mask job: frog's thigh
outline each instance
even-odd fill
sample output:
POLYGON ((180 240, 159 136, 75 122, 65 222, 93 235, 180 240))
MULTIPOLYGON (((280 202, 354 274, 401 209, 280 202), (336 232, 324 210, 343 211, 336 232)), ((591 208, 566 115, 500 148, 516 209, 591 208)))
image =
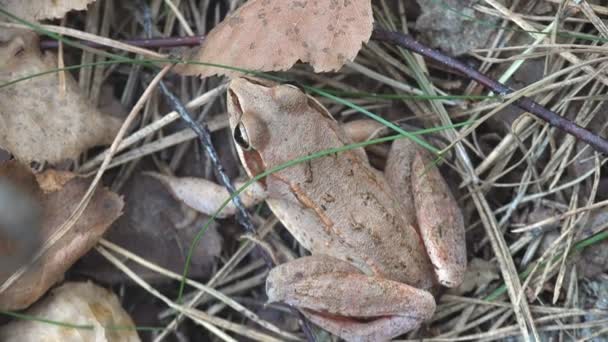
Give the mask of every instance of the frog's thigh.
POLYGON ((466 267, 466 250, 464 224, 461 212, 447 184, 435 166, 429 152, 408 139, 402 139, 394 142, 388 159, 385 173, 387 180, 394 190, 399 198, 403 200, 407 215, 415 215, 420 233, 431 261, 435 269, 438 280, 442 285, 449 287, 458 286, 462 281, 466 267))
POLYGON ((269 274, 266 285, 267 294, 270 302, 280 301, 302 308, 307 317, 313 322, 349 341, 368 341, 387 340, 411 330, 433 315, 435 308, 435 300, 429 292, 415 288, 405 284, 374 276, 367 276, 350 264, 327 255, 314 255, 297 259, 274 268, 269 274))

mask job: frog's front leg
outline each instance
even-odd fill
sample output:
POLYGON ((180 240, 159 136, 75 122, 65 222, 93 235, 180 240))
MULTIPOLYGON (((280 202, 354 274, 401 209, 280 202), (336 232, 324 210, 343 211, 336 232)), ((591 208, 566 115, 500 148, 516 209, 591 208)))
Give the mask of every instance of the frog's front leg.
POLYGON ((270 302, 280 301, 299 307, 310 320, 327 330, 349 341, 383 341, 412 330, 431 317, 435 309, 435 300, 429 292, 415 288, 406 284, 374 276, 365 275, 353 265, 327 255, 314 255, 300 258, 276 267, 269 274, 266 284, 266 290, 270 302))
MULTIPOLYGON (((151 176, 159 180, 162 184, 166 186, 173 196, 195 210, 209 216, 215 214, 219 218, 225 218, 234 215, 237 211, 233 202, 229 201, 224 208, 220 211, 222 204, 231 197, 225 187, 203 178, 185 177, 173 177, 153 172, 147 172, 145 175, 151 176)), ((256 182, 251 184, 239 195, 243 204, 247 207, 253 206, 265 200, 267 196, 266 192, 262 185, 256 182)), ((246 183, 242 181, 236 181, 234 184, 237 190, 246 183)))
POLYGON ((447 287, 455 287, 461 283, 466 269, 466 248, 464 224, 461 212, 447 184, 434 164, 429 152, 424 149, 409 139, 401 139, 394 142, 386 164, 385 175, 387 180, 403 205, 407 215, 417 221, 417 228, 425 246, 430 260, 434 267, 438 282, 447 287))

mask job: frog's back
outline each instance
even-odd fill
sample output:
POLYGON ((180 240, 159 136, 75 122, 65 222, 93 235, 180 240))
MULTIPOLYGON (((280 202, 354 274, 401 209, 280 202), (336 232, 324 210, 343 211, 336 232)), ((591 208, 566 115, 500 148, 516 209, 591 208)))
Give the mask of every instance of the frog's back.
MULTIPOLYGON (((410 201, 410 198, 396 200, 382 174, 370 166, 362 149, 356 149, 326 156, 285 169, 267 179, 270 198, 268 202, 275 213, 299 242, 314 254, 328 254, 352 263, 368 274, 377 274, 421 288, 429 288, 433 281, 427 277, 433 271, 416 229, 415 218, 409 218, 398 201, 410 201)), ((301 139, 312 139, 317 143, 306 149, 297 149, 300 153, 291 156, 292 159, 330 148, 340 147, 349 142, 335 121, 322 117, 311 115, 300 120, 316 120, 316 131, 294 132, 294 141, 306 141, 301 139)), ((294 150, 294 146, 283 146, 294 150)), ((299 127, 307 127, 306 122, 299 127)))

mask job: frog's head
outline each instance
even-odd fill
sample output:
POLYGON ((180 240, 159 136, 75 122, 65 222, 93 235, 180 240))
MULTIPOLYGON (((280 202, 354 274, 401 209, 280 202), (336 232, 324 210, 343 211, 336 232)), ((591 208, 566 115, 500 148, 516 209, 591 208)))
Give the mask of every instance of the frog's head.
POLYGON ((294 129, 294 119, 289 117, 295 113, 300 113, 306 108, 308 101, 308 96, 300 89, 292 85, 287 84, 279 85, 272 82, 249 78, 236 78, 230 82, 228 89, 227 102, 230 126, 232 131, 234 140, 242 162, 252 176, 264 170, 262 165, 268 165, 272 152, 271 146, 277 146, 284 143, 284 139, 290 130, 294 129))
POLYGON ((273 82, 249 78, 238 78, 231 81, 228 88, 228 96, 227 101, 230 124, 234 134, 235 142, 245 149, 261 150, 267 142, 270 130, 275 126, 281 125, 289 113, 296 113, 307 104, 307 95, 298 88, 289 84, 279 85, 273 82))

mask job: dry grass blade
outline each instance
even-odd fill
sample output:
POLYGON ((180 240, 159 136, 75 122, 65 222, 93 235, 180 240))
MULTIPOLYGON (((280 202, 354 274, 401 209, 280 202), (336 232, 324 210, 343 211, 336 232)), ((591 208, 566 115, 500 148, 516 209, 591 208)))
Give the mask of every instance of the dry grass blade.
MULTIPOLYGON (((128 268, 120 260, 110 253, 103 247, 97 247, 98 251, 118 268, 125 273, 140 286, 151 294, 161 300, 170 307, 186 315, 193 320, 209 328, 213 325, 236 333, 258 341, 281 341, 281 340, 247 327, 224 320, 207 314, 199 310, 188 308, 175 303, 152 287, 128 268)), ((217 329, 209 329, 217 334, 217 329)), ((225 336, 222 332, 222 336, 225 336)))
MULTIPOLYGON (((277 334, 282 337, 291 340, 298 340, 299 338, 292 334, 285 332, 273 325, 259 318, 256 314, 232 299, 220 292, 212 288, 187 278, 186 283, 191 286, 210 295, 240 313, 247 318, 258 324, 262 327, 277 334)), ((169 278, 179 281, 182 277, 182 275, 172 272, 149 262, 130 252, 106 240, 101 240, 100 244, 106 248, 143 266, 156 272, 160 273, 169 278)))
MULTIPOLYGON (((161 54, 156 52, 120 42, 109 38, 91 34, 86 32, 66 27, 51 25, 40 25, 41 28, 47 31, 62 35, 87 41, 92 41, 102 45, 116 49, 134 53, 153 59, 167 59, 167 55, 161 54)), ((0 22, 0 27, 22 29, 27 30, 31 30, 30 26, 19 24, 0 22)))

